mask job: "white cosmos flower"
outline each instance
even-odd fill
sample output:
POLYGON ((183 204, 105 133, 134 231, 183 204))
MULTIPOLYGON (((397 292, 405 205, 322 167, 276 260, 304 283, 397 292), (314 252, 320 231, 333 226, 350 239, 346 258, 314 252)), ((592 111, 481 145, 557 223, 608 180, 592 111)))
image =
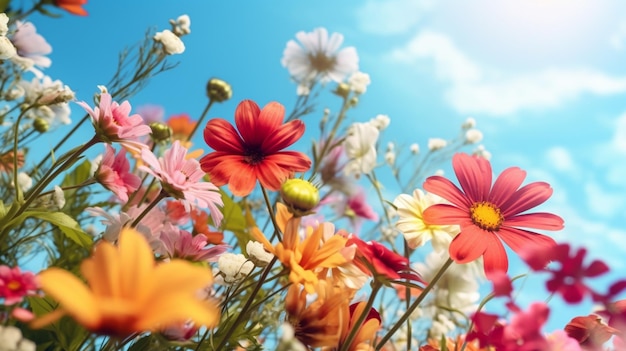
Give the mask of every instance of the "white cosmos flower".
POLYGON ((344 142, 344 150, 349 160, 343 171, 348 175, 360 176, 360 174, 371 172, 376 164, 376 145, 379 135, 379 130, 370 123, 355 123, 348 129, 348 134, 344 142))
POLYGON ((185 46, 182 40, 170 30, 164 30, 164 31, 156 33, 153 38, 156 42, 160 42, 163 46, 163 48, 166 54, 170 55, 183 53, 185 50, 185 46))
POLYGON ((293 40, 290 40, 285 48, 281 62, 283 66, 287 68, 290 74, 297 82, 314 80, 319 79, 323 84, 330 81, 341 82, 350 74, 358 71, 358 63, 359 59, 355 47, 349 47, 340 49, 344 36, 338 33, 334 33, 329 36, 326 28, 317 28, 308 33, 302 31, 297 33, 296 37, 300 44, 293 40))

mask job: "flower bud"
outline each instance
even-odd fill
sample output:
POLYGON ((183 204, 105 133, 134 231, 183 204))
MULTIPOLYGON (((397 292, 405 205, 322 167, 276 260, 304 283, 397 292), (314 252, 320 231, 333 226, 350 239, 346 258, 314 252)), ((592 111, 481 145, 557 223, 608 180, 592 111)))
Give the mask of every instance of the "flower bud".
POLYGON ((159 122, 153 122, 149 124, 149 125, 151 129, 151 136, 154 141, 159 142, 167 141, 171 138, 172 134, 172 129, 167 125, 163 123, 159 122))
POLYGON ((349 85, 345 83, 339 83, 335 91, 333 92, 337 95, 344 98, 347 98, 351 90, 349 85))
POLYGON ((49 123, 46 119, 40 118, 36 118, 33 123, 33 127, 37 132, 41 133, 45 133, 49 128, 49 123))
POLYGON ((232 97, 232 89, 230 85, 226 82, 220 79, 216 78, 211 78, 207 84, 207 95, 210 100, 217 102, 224 102, 232 97))
POLYGON ((290 210, 295 216, 303 216, 310 213, 311 210, 317 206, 320 200, 318 188, 311 183, 302 179, 289 179, 283 183, 280 192, 283 200, 290 210))

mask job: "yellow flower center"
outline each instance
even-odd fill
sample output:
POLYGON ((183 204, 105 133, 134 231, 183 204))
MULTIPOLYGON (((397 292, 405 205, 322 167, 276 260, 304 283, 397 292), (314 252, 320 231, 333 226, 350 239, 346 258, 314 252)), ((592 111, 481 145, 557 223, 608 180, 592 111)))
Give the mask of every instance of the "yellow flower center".
POLYGON ((504 218, 499 208, 490 202, 482 201, 483 202, 474 203, 470 208, 470 215, 473 223, 482 229, 489 231, 497 231, 500 227, 504 220, 504 218))
POLYGON ((12 280, 14 281, 11 281, 7 284, 7 288, 12 291, 15 291, 20 289, 21 287, 21 283, 18 281, 12 280))

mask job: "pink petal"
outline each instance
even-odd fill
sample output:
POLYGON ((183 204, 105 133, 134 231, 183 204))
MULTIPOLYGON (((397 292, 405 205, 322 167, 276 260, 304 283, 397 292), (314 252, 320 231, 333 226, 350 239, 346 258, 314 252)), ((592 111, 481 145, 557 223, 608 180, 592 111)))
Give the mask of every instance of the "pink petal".
POLYGON ((426 179, 423 185, 424 190, 437 195, 449 201, 453 204, 459 207, 466 208, 468 211, 473 202, 455 185, 449 180, 441 176, 431 176, 426 179))
POLYGON ((556 242, 550 237, 521 229, 510 227, 501 227, 497 234, 512 250, 519 254, 520 254, 529 249, 538 250, 544 250, 556 246, 556 242))
POLYGON ((475 202, 483 201, 488 199, 489 193, 491 188, 492 174, 490 163, 485 159, 469 155, 462 153, 458 153, 453 156, 452 164, 456 175, 463 190, 468 197, 475 202))
POLYGON ((444 225, 450 225, 454 224, 458 225, 465 224, 469 225, 472 224, 468 209, 464 210, 452 205, 444 204, 436 204, 430 206, 423 211, 423 219, 427 224, 444 225))
POLYGON ((526 172, 517 167, 511 167, 503 171, 496 180, 489 196, 489 201, 495 204, 500 205, 506 203, 509 199, 521 185, 526 176, 526 172))
POLYGON ((529 209, 537 206, 543 203, 551 196, 553 191, 549 184, 544 182, 533 182, 521 188, 512 195, 508 201, 500 206, 502 213, 505 218, 521 213, 529 209))
POLYGON ((564 226, 564 222, 562 218, 553 214, 540 212, 536 213, 524 214, 515 216, 505 219, 504 225, 508 226, 538 229, 549 230, 561 230, 564 226))

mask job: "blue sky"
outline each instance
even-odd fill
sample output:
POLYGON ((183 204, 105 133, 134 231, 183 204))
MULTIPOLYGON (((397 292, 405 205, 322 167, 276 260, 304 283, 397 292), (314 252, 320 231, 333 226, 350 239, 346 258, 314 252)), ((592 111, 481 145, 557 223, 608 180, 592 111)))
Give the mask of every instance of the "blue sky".
MULTIPOLYGON (((404 0, 339 2, 328 0, 309 2, 178 1, 152 0, 148 8, 145 2, 92 0, 86 7, 90 14, 86 18, 63 15, 64 19, 31 18, 53 47, 53 65, 45 72, 71 86, 79 100, 90 100, 98 84, 104 84, 114 71, 119 50, 140 40, 147 28, 168 29, 168 19, 189 13, 192 33, 185 38, 186 53, 172 57, 172 62, 181 61, 176 69, 158 76, 147 89, 130 100, 135 107, 150 103, 164 105, 167 115, 185 112, 197 117, 206 103, 204 87, 208 77, 225 78, 234 88, 233 99, 212 109, 209 116, 231 118, 238 101, 249 97, 262 105, 275 99, 290 108, 295 100, 295 86, 280 63, 284 46, 298 31, 324 27, 345 36, 344 46, 355 46, 360 58, 360 70, 370 74, 372 83, 351 116, 356 121, 366 121, 380 113, 389 115, 392 123, 383 140, 424 145, 429 137, 452 137, 466 117, 474 117, 484 134, 484 145, 493 154, 492 163, 496 173, 512 165, 528 170, 528 181, 549 181, 555 193, 542 210, 555 212, 565 219, 566 229, 553 235, 557 239, 588 247, 591 257, 602 258, 616 271, 624 271, 626 252, 626 161, 626 3, 618 0, 554 0, 458 1, 404 0)), ((319 108, 339 109, 336 100, 326 99, 319 108)), ((572 315, 556 316, 554 327, 562 326, 572 315)), ((525 272, 523 265, 512 267, 512 275, 525 272)), ((387 193, 391 200, 398 194, 387 193)), ((550 306, 561 307, 557 301, 550 306)))

